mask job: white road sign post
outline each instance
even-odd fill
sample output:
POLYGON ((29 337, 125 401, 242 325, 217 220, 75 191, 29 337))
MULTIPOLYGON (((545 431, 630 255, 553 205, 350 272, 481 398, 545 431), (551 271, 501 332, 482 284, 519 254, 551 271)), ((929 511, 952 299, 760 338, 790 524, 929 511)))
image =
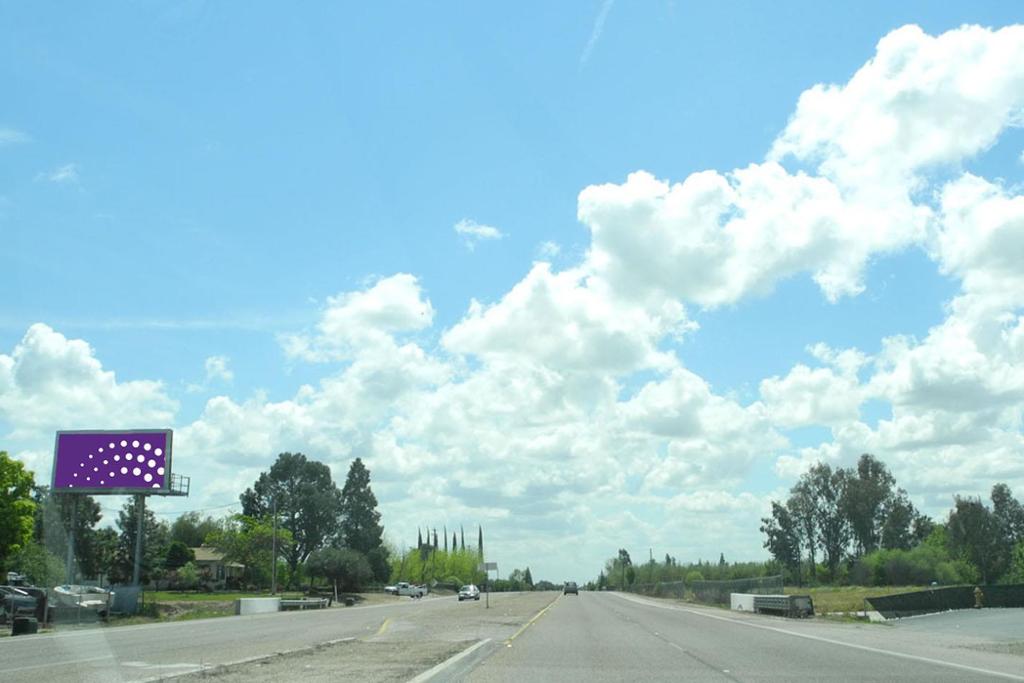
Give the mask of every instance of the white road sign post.
POLYGON ((496 562, 482 562, 478 564, 478 571, 483 571, 485 574, 485 609, 489 609, 489 571, 495 571, 497 575, 498 567, 496 562))

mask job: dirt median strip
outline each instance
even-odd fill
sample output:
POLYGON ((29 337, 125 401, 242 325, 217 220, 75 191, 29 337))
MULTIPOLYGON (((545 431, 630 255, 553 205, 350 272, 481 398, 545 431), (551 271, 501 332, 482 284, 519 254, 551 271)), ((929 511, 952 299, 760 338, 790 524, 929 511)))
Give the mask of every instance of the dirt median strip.
POLYGON ((346 637, 302 647, 245 658, 220 664, 213 664, 182 672, 151 677, 143 679, 139 679, 138 683, 148 683, 154 681, 162 681, 184 679, 191 676, 200 676, 204 677, 222 674, 234 668, 240 667, 251 664, 260 663, 275 658, 284 658, 305 655, 315 653, 329 647, 343 643, 354 641, 355 637, 346 637))
POLYGON ((425 683, 472 654, 472 653, 491 642, 490 638, 479 641, 462 651, 452 656, 410 680, 409 683, 425 683))
POLYGON ((370 642, 353 639, 345 639, 332 644, 324 644, 202 669, 172 676, 156 677, 147 680, 160 680, 193 681, 214 679, 220 683, 265 683, 301 678, 306 683, 334 681, 364 681, 368 683, 407 681, 424 671, 466 650, 467 641, 435 641, 400 643, 390 642, 370 642))
POLYGON ((375 683, 386 681, 408 681, 451 659, 453 665, 443 669, 445 675, 476 663, 526 624, 533 623, 561 597, 560 593, 552 597, 550 593, 526 593, 492 598, 490 610, 480 603, 460 603, 454 598, 433 600, 430 609, 414 609, 384 616, 379 627, 356 639, 344 639, 331 644, 313 645, 224 664, 191 669, 174 675, 154 676, 146 681, 163 680, 190 681, 214 677, 219 683, 257 683, 302 678, 304 682, 347 680, 375 683), (486 645, 472 649, 483 641, 486 645), (457 661, 452 658, 464 653, 457 661))

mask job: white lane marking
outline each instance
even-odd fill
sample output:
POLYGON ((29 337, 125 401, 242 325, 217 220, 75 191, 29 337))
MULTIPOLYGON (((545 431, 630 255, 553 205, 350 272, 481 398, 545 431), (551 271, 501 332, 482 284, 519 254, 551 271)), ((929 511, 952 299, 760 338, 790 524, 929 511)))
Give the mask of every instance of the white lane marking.
POLYGON ((459 653, 454 655, 441 663, 411 679, 408 683, 424 683, 459 661, 466 657, 481 647, 488 643, 492 639, 488 638, 478 642, 459 653))
POLYGON ((844 647, 916 661, 1013 680, 1024 681, 1024 676, 1020 676, 941 660, 863 645, 855 644, 809 634, 804 634, 762 624, 751 623, 687 608, 660 604, 650 602, 630 596, 623 595, 618 592, 612 592, 612 594, 631 602, 651 607, 687 612, 699 616, 740 625, 779 633, 805 639, 832 644, 844 647))
POLYGON ((201 664, 193 662, 186 663, 156 664, 151 664, 144 661, 129 661, 120 663, 121 666, 145 669, 181 668, 191 667, 193 668, 202 666, 201 664))

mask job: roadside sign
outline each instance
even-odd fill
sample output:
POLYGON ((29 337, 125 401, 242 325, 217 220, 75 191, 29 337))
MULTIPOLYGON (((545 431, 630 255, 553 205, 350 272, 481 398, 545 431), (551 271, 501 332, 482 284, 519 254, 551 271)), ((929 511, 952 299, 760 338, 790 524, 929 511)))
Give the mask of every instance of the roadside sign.
POLYGON ((478 566, 478 571, 497 571, 497 562, 481 562, 478 566))

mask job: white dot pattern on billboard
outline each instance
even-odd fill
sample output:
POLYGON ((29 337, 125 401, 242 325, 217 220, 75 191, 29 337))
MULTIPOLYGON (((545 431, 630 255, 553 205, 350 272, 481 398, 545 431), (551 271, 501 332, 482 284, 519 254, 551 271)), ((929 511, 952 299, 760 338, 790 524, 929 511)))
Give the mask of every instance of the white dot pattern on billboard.
POLYGON ((127 433, 123 436, 99 433, 82 433, 68 432, 58 433, 56 460, 54 471, 54 488, 117 489, 133 489, 148 490, 164 488, 164 475, 167 470, 165 452, 169 447, 168 432, 127 433))

